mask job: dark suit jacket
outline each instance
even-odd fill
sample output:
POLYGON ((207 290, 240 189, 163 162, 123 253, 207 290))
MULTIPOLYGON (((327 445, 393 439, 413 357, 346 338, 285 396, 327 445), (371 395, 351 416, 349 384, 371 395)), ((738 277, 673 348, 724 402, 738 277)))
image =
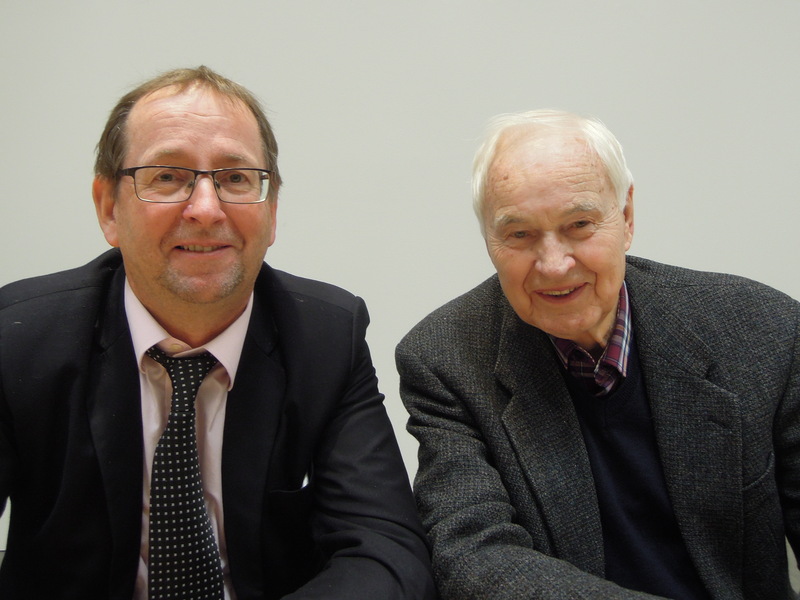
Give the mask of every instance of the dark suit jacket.
MULTIPOLYGON (((340 289, 276 271, 265 265, 256 283, 254 307, 235 384, 228 397, 222 456, 223 507, 231 577, 239 600, 262 598, 429 598, 433 595, 426 544, 391 426, 385 413, 365 339, 368 318, 363 301, 340 289), (311 483, 301 487, 306 474, 311 483)), ((83 268, 11 284, 0 291, 0 504, 10 497, 12 509, 7 553, 0 572, 0 598, 22 598, 131 600, 140 545, 143 450, 138 374, 122 301, 124 274, 119 253, 112 250, 83 268)))
MULTIPOLYGON (((602 531, 592 472, 576 414, 550 341, 544 333, 520 320, 506 300, 495 276, 481 285, 431 314, 410 332, 396 349, 403 399, 410 412, 409 429, 420 441, 420 465, 415 485, 418 503, 433 546, 434 574, 443 599, 636 598, 644 596, 604 580, 603 535, 614 536, 614 531, 602 531)), ((732 276, 689 271, 629 257, 626 279, 631 299, 633 325, 666 484, 683 539, 697 571, 712 598, 786 599, 789 595, 784 535, 800 549, 800 304, 764 285, 732 276)))

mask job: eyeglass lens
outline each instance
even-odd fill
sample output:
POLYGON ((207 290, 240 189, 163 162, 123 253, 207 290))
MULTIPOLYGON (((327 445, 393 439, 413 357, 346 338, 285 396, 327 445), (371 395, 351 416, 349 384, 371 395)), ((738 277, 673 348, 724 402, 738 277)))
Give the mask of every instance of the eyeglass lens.
MULTIPOLYGON (((178 167, 155 166, 139 168, 135 171, 134 180, 137 195, 143 200, 153 202, 173 203, 186 201, 191 195, 198 175, 194 171, 178 167)), ((264 171, 253 169, 223 169, 212 173, 216 191, 220 200, 230 203, 255 203, 263 201, 267 196, 269 181, 264 171)))

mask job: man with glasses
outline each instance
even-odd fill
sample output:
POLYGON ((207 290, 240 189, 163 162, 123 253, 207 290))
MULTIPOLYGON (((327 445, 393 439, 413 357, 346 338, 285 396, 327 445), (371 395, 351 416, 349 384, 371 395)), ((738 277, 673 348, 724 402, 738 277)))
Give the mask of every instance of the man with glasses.
POLYGON ((0 503, 12 502, 8 550, 0 571, 0 598, 142 599, 147 598, 431 598, 433 594, 426 546, 395 439, 385 412, 365 339, 368 317, 363 301, 338 288, 275 271, 262 261, 274 240, 279 178, 275 137, 257 100, 244 88, 204 67, 167 72, 126 94, 112 111, 98 147, 93 194, 100 227, 113 249, 82 268, 7 285, 0 295, 0 503))

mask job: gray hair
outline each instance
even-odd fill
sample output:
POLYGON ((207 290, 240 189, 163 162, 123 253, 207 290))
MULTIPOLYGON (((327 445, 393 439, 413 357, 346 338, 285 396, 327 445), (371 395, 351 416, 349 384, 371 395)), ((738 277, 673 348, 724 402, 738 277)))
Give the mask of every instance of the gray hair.
POLYGON ((601 121, 592 117, 584 117, 560 110, 542 109, 532 111, 497 115, 489 121, 482 143, 475 155, 473 162, 472 190, 473 194, 473 207, 481 225, 481 230, 485 235, 483 217, 488 174, 491 166, 495 159, 500 140, 509 130, 522 127, 529 128, 531 137, 535 137, 539 131, 546 129, 550 132, 577 134, 597 156, 603 165, 613 187, 621 209, 624 208, 629 189, 633 183, 633 178, 626 164, 622 148, 617 139, 601 121))

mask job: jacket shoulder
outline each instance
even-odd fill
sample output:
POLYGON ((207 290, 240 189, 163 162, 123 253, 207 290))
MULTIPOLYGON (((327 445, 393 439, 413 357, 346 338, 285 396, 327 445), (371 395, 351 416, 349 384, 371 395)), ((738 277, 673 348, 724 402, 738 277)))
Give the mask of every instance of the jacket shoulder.
POLYGON ((10 283, 0 288, 0 311, 4 312, 13 309, 24 310, 27 305, 37 306, 41 302, 48 302, 50 298, 55 302, 61 301, 67 296, 106 287, 112 276, 122 264, 122 258, 118 250, 111 250, 101 255, 87 264, 80 267, 50 274, 25 279, 10 283))
POLYGON ((348 310, 353 310, 355 304, 363 302, 352 293, 342 288, 332 284, 302 277, 272 268, 265 263, 262 268, 257 284, 257 290, 272 296, 279 296, 283 300, 289 300, 296 304, 319 304, 332 306, 348 310))
POLYGON ((798 302, 786 294, 767 285, 744 277, 732 274, 702 271, 669 265, 650 260, 632 256, 627 256, 626 280, 632 290, 632 294, 647 295, 651 292, 666 295, 677 305, 696 305, 710 310, 714 307, 735 306, 757 310, 765 307, 764 303, 774 308, 775 304, 796 307, 798 302))
POLYGON ((477 286, 434 310, 411 329, 398 345, 398 352, 408 351, 442 357, 457 352, 461 349, 475 349, 488 347, 498 336, 503 320, 513 312, 503 294, 497 275, 493 275, 477 286))
MULTIPOLYGON (((751 356, 774 354, 778 347, 792 348, 796 343, 795 337, 800 326, 800 303, 784 293, 762 283, 743 277, 729 274, 699 271, 667 265, 629 256, 626 279, 631 300, 635 330, 640 334, 660 339, 666 329, 675 335, 680 331, 690 332, 693 337, 722 356, 738 356, 744 347, 751 356)), ((744 358, 741 364, 751 364, 744 358)))

